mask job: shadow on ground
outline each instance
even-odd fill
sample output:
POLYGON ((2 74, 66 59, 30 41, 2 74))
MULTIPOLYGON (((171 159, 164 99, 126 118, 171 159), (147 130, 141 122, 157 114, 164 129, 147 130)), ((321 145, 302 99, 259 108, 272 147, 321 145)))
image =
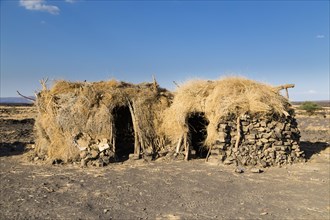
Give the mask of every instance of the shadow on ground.
POLYGON ((19 155, 23 154, 28 151, 27 146, 28 144, 32 144, 31 143, 19 142, 16 142, 12 143, 0 143, 0 157, 9 156, 19 155))
POLYGON ((305 153, 305 157, 308 161, 314 154, 318 154, 322 151, 326 149, 330 146, 327 142, 315 142, 303 141, 300 143, 300 147, 305 153))

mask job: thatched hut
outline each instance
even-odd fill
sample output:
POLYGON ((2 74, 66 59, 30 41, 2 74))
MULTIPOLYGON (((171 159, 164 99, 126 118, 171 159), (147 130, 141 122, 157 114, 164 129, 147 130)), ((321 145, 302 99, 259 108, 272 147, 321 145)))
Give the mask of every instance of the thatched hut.
POLYGON ((121 160, 125 159, 130 155, 134 155, 138 158, 140 155, 147 156, 151 156, 165 145, 165 137, 158 131, 162 120, 162 112, 170 105, 171 93, 164 89, 159 87, 156 82, 133 85, 128 83, 112 80, 110 81, 89 83, 87 82, 75 82, 59 81, 54 84, 51 89, 45 87, 37 96, 36 104, 38 111, 35 128, 36 150, 38 156, 54 160, 60 160, 65 162, 82 160, 83 163, 92 163, 95 165, 101 165, 106 164, 113 160, 121 160))
POLYGON ((300 159, 303 153, 299 148, 299 131, 294 117, 294 112, 287 98, 278 93, 284 87, 275 87, 236 76, 213 81, 205 80, 194 80, 181 85, 174 94, 173 104, 164 113, 162 128, 164 133, 176 147, 176 154, 184 153, 186 159, 195 156, 204 157, 228 164, 234 163, 244 165, 257 165, 268 166, 293 162, 300 159))

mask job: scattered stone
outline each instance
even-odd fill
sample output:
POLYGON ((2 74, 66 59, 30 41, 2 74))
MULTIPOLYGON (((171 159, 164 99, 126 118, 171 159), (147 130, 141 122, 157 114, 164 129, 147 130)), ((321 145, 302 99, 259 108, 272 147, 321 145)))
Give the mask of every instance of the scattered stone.
POLYGON ((63 161, 60 159, 54 159, 52 162, 53 165, 56 165, 63 164, 63 161))
POLYGON ((208 158, 207 163, 213 165, 218 165, 220 161, 221 160, 217 157, 214 157, 212 156, 208 158))
POLYGON ((87 163, 88 161, 84 159, 82 159, 81 162, 81 167, 86 167, 87 165, 87 163))
POLYGON ((253 173, 260 173, 263 171, 261 169, 257 168, 252 168, 249 170, 253 173))
POLYGON ((129 159, 132 160, 139 160, 140 159, 140 155, 133 154, 129 154, 129 159))
POLYGON ((238 173, 244 173, 244 169, 241 167, 236 167, 235 172, 238 173))

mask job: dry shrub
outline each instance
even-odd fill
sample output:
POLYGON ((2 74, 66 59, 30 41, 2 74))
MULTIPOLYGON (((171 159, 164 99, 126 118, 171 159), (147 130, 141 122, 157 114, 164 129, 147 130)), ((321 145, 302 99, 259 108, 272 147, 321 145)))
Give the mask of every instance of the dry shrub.
POLYGON ((36 105, 38 110, 38 115, 36 119, 36 150, 39 155, 44 155, 51 159, 59 159, 65 161, 75 160, 79 154, 79 150, 77 146, 77 141, 83 137, 87 137, 90 141, 89 146, 105 138, 112 147, 115 148, 115 134, 116 128, 114 124, 115 119, 114 108, 122 106, 129 106, 133 117, 136 121, 136 131, 139 135, 138 142, 144 152, 149 148, 155 150, 163 147, 165 137, 161 134, 158 134, 155 126, 161 124, 161 112, 169 106, 170 93, 164 89, 160 88, 156 82, 152 83, 145 83, 134 85, 127 83, 112 80, 110 81, 89 83, 85 82, 77 82, 57 81, 51 89, 45 89, 38 94, 36 105))
POLYGON ((164 112, 164 123, 162 129, 174 144, 189 131, 188 124, 188 119, 191 114, 198 112, 204 113, 206 118, 209 122, 207 129, 207 133, 206 144, 211 146, 217 138, 217 127, 220 121, 225 119, 236 118, 244 114, 248 114, 255 117, 265 117, 272 118, 275 116, 280 116, 288 112, 290 105, 287 99, 278 93, 275 87, 240 77, 227 77, 216 81, 196 80, 190 81, 179 87, 175 93, 175 95, 172 106, 164 112))

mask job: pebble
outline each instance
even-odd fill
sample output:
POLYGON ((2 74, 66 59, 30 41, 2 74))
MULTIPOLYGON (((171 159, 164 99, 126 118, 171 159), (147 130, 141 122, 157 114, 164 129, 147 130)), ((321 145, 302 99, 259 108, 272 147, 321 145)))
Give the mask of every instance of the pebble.
POLYGON ((238 173, 244 173, 244 169, 241 167, 236 167, 235 172, 238 173))
POLYGON ((252 168, 250 171, 253 173, 260 173, 263 171, 261 169, 257 168, 252 168))
POLYGON ((89 161, 82 159, 81 162, 81 167, 86 167, 87 166, 87 162, 89 161))

